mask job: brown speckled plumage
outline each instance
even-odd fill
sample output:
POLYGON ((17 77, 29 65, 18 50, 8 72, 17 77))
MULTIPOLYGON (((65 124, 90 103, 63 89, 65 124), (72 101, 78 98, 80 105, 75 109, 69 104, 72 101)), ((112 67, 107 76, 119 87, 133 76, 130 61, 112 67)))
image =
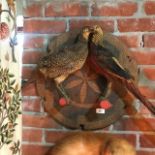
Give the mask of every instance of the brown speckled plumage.
POLYGON ((43 57, 40 61, 38 65, 40 71, 46 76, 52 78, 57 78, 61 76, 65 76, 66 77, 70 74, 74 72, 82 67, 86 59, 88 53, 87 46, 85 46, 85 43, 77 43, 76 46, 74 45, 71 47, 66 47, 57 53, 53 53, 49 54, 48 55, 43 57))
POLYGON ((55 49, 56 52, 49 52, 47 55, 40 59, 39 63, 38 64, 38 69, 42 72, 45 77, 48 77, 54 79, 57 85, 64 81, 69 75, 82 68, 86 60, 88 53, 87 43, 89 32, 88 33, 88 28, 83 28, 80 32, 74 39, 74 40, 70 42, 71 43, 65 42, 62 46, 61 44, 59 49, 55 49))

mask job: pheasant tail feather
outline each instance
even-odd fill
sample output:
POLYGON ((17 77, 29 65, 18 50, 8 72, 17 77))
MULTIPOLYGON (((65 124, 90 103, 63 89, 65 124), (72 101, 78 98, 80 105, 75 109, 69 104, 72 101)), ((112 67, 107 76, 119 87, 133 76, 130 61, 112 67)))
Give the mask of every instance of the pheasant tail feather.
POLYGON ((135 85, 132 81, 127 80, 126 82, 125 80, 125 84, 128 90, 137 98, 154 114, 155 114, 155 106, 153 105, 154 104, 149 101, 148 100, 145 96, 142 95, 140 91, 135 85))

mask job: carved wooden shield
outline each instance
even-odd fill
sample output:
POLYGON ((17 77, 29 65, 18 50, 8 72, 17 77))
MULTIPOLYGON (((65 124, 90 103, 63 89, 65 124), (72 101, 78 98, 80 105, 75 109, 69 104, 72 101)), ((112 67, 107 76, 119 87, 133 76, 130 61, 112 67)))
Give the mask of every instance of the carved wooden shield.
POLYGON ((57 88, 56 88, 55 84, 51 79, 44 81, 44 78, 37 84, 39 95, 43 96, 45 99, 44 105, 46 110, 54 119, 62 124, 67 127, 74 129, 80 129, 89 130, 103 128, 111 124, 117 120, 123 115, 124 111, 124 104, 123 102, 116 93, 112 92, 110 94, 104 101, 106 101, 104 107, 104 102, 99 100, 100 97, 105 90, 107 82, 104 78, 99 76, 89 69, 89 66, 85 65, 83 68, 72 75, 66 80, 63 83, 64 88, 68 95, 72 99, 66 104, 63 105, 59 102, 62 98, 61 94, 57 88))
MULTIPOLYGON (((63 98, 60 93, 52 79, 46 79, 46 80, 42 77, 38 78, 37 83, 37 87, 39 95, 44 97, 45 100, 44 105, 47 112, 57 121, 63 125, 70 128, 75 129, 79 129, 90 130, 102 128, 106 127, 118 120, 124 113, 124 107, 125 105, 122 99, 113 91, 105 98, 101 100, 99 97, 104 96, 107 86, 107 80, 102 76, 97 75, 94 71, 92 71, 87 63, 86 63, 83 68, 68 77, 62 84, 67 94, 70 98, 69 103, 62 103, 61 101, 63 98)), ((55 52, 55 48, 57 51, 63 43, 72 43, 76 37, 79 31, 71 31, 73 32, 68 32, 61 35, 57 37, 52 40, 49 46, 49 52, 55 52)), ((125 61, 133 67, 134 73, 136 69, 135 64, 125 61)))

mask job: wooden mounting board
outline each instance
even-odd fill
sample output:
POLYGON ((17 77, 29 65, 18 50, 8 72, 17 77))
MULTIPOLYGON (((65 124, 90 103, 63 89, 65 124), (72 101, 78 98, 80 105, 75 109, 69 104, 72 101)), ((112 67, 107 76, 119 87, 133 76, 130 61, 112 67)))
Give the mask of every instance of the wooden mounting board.
MULTIPOLYGON (((111 105, 111 107, 105 110, 102 108, 101 110, 100 104, 98 100, 102 94, 103 95, 106 90, 107 85, 107 81, 105 78, 98 75, 90 69, 88 64, 84 64, 86 65, 80 70, 71 75, 63 82, 63 86, 66 92, 71 99, 69 103, 64 106, 60 105, 60 100, 62 97, 52 79, 45 79, 40 76, 37 80, 37 89, 40 96, 44 97, 45 101, 44 105, 47 112, 57 121, 65 126, 73 129, 77 129, 92 130, 106 127, 111 124, 118 120, 124 113, 125 104, 119 92, 119 97, 113 90, 106 99, 111 105), (97 113, 101 111, 103 113, 97 113)), ((61 35, 56 37, 50 42, 49 47, 49 52, 56 52, 62 44, 66 42, 71 43, 78 36, 79 31, 70 31, 72 32, 67 32, 61 35)), ((138 78, 138 74, 137 67, 135 61, 128 60, 128 51, 124 46, 125 50, 122 54, 122 60, 125 64, 125 66, 132 74, 135 78, 135 83, 138 78)), ((117 91, 121 91, 119 87, 114 90, 117 91)), ((118 46, 121 46, 121 42, 118 42, 118 46)), ((115 44, 117 45, 117 39, 115 44)), ((115 42, 115 38, 113 41, 115 42)), ((122 92, 124 93, 124 89, 122 92)), ((113 37, 109 38, 110 39, 113 37)))

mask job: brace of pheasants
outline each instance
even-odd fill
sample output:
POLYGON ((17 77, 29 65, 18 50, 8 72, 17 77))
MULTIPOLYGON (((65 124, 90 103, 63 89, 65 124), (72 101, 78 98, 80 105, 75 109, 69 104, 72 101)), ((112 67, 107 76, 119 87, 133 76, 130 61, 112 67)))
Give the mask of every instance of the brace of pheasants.
MULTIPOLYGON (((113 76, 117 80, 121 81, 123 87, 126 87, 126 89, 142 102, 154 115, 155 113, 155 108, 151 102, 147 100, 148 99, 144 96, 143 96, 134 82, 133 77, 130 73, 129 70, 122 65, 119 60, 120 56, 121 48, 118 48, 117 44, 109 42, 108 39, 105 38, 109 36, 105 35, 101 27, 97 25, 95 25, 91 31, 93 31, 90 33, 88 46, 89 48, 89 59, 91 68, 97 72, 99 74, 105 77, 110 81, 108 82, 115 82, 111 80, 113 76)), ((121 42, 118 43, 121 44, 121 42)))
POLYGON ((88 38, 90 31, 89 32, 89 27, 84 27, 76 38, 73 43, 69 43, 65 42, 62 46, 61 44, 61 48, 57 50, 56 48, 54 52, 50 52, 42 58, 40 60, 38 64, 38 68, 41 73, 46 77, 53 79, 55 80, 56 86, 58 89, 67 100, 69 100, 69 98, 66 93, 62 85, 62 83, 69 75, 82 68, 85 62, 88 55, 88 47, 87 49, 88 42, 88 38))

